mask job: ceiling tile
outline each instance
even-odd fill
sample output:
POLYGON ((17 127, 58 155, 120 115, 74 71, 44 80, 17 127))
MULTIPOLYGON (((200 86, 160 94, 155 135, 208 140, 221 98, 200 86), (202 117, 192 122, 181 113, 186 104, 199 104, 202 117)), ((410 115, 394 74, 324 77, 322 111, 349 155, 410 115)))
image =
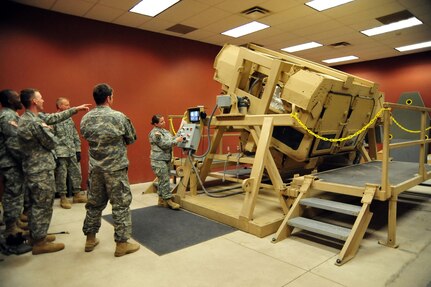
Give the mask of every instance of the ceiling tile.
POLYGON ((96 4, 87 14, 86 12, 85 17, 102 21, 111 22, 115 19, 122 15, 125 11, 118 9, 99 4, 96 4))
POLYGON ((79 0, 57 0, 53 7, 52 6, 52 10, 63 13, 79 16, 84 16, 95 4, 87 1, 79 0))
POLYGON ((351 33, 352 29, 348 27, 341 27, 340 29, 339 23, 338 25, 336 21, 327 21, 321 23, 303 28, 301 28, 295 29, 295 33, 296 33, 305 37, 311 38, 315 38, 316 34, 318 36, 320 36, 324 35, 325 39, 327 35, 332 36, 335 30, 336 33, 336 30, 343 31, 347 33, 351 33))
POLYGON ((169 32, 164 30, 176 24, 176 22, 161 20, 163 19, 154 19, 154 18, 150 20, 139 26, 138 28, 151 31, 158 32, 169 32))
POLYGON ((338 26, 338 27, 332 29, 324 30, 324 32, 321 32, 322 30, 315 29, 319 31, 316 33, 312 33, 306 34, 308 38, 313 39, 311 40, 317 41, 323 44, 330 44, 343 41, 348 42, 348 38, 350 41, 358 37, 362 37, 361 34, 356 31, 355 31, 349 27, 342 26, 338 26), (338 39, 339 40, 334 40, 334 39, 338 39))
POLYGON ((398 0, 398 2, 402 5, 406 6, 407 7, 418 7, 424 5, 429 5, 431 4, 429 0, 398 0))
POLYGON ((216 33, 218 34, 230 29, 246 24, 250 22, 250 20, 240 16, 236 15, 232 15, 223 19, 223 21, 211 24, 205 27, 205 30, 211 31, 216 33))
POLYGON ((279 13, 292 8, 295 7, 301 6, 301 7, 306 5, 302 4, 293 1, 279 0, 270 0, 259 4, 258 6, 262 7, 268 10, 273 13, 279 13))
MULTIPOLYGON (((406 8, 396 3, 391 2, 384 5, 375 6, 375 3, 373 9, 361 9, 357 11, 359 12, 349 14, 336 19, 341 23, 347 25, 354 25, 359 30, 367 29, 382 25, 376 18, 404 10, 406 8), (358 26, 359 23, 364 26, 358 26)), ((381 2, 375 1, 379 3, 381 2)))
POLYGON ((380 43, 384 43, 393 47, 397 47, 407 45, 418 43, 420 42, 431 41, 431 31, 424 27, 422 28, 416 27, 419 29, 415 29, 411 31, 400 31, 400 33, 397 33, 393 36, 380 39, 380 43), (423 31, 426 29, 428 31, 423 31))
POLYGON ((424 21, 431 22, 431 1, 428 2, 428 3, 416 6, 411 6, 408 10, 413 14, 419 19, 422 21, 424 21))
POLYGON ((182 36, 185 38, 196 40, 201 40, 212 36, 213 34, 213 32, 206 31, 201 29, 200 29, 193 31, 182 36))
POLYGON ((173 6, 175 9, 170 8, 164 11, 155 17, 155 18, 169 21, 173 21, 179 23, 195 15, 200 13, 211 6, 191 0, 184 1, 179 2, 173 6))
POLYGON ((258 31, 251 34, 246 35, 239 38, 244 42, 253 42, 261 44, 263 44, 263 43, 265 39, 279 35, 280 35, 284 32, 282 30, 274 29, 263 29, 265 30, 258 31))
POLYGON ((301 35, 305 32, 299 32, 299 30, 305 31, 310 29, 310 27, 313 29, 318 29, 316 33, 322 29, 323 31, 326 29, 322 23, 327 23, 331 25, 332 28, 334 25, 338 25, 340 24, 332 20, 326 16, 322 14, 313 15, 305 16, 289 21, 273 26, 286 31, 293 31, 297 34, 301 35))
POLYGON ((195 0, 198 2, 212 6, 218 5, 220 3, 225 1, 227 0, 195 0))
POLYGON ((236 13, 240 13, 245 10, 246 10, 255 6, 260 6, 260 4, 264 1, 260 0, 255 0, 239 1, 227 0, 217 5, 216 6, 216 7, 229 12, 236 14, 236 13))
POLYGON ((145 23, 145 22, 149 21, 153 18, 152 17, 146 16, 140 14, 129 12, 123 14, 119 17, 114 20, 113 23, 127 26, 132 27, 138 27, 145 23))
POLYGON ((122 1, 114 0, 99 0, 98 3, 100 4, 114 8, 120 9, 126 11, 130 10, 132 8, 138 3, 141 1, 139 0, 120 0, 122 1))
POLYGON ((223 45, 226 43, 237 45, 245 44, 244 43, 244 41, 238 38, 232 38, 224 35, 218 34, 216 34, 212 36, 204 39, 205 41, 206 42, 218 45, 223 45))
POLYGON ((295 45, 299 42, 303 43, 307 41, 306 39, 298 35, 291 33, 287 33, 283 31, 284 32, 266 38, 262 40, 262 44, 266 46, 271 46, 278 50, 279 49, 295 45))
MULTIPOLYGON (((262 18, 262 22, 271 26, 274 26, 281 25, 290 21, 292 21, 296 19, 300 19, 307 16, 316 15, 316 17, 320 17, 315 13, 304 5, 297 5, 293 6, 293 5, 287 9, 281 12, 277 13, 270 14, 270 15, 264 18, 262 18)), ((299 20, 302 24, 306 24, 306 22, 299 20)), ((327 16, 322 16, 325 17, 327 16)))
POLYGON ((382 58, 385 55, 389 55, 386 57, 391 57, 400 56, 401 54, 400 52, 394 49, 383 49, 381 50, 369 51, 361 57, 361 60, 364 61, 368 61, 382 58))
POLYGON ((361 1, 356 0, 327 10, 322 11, 321 13, 326 15, 332 18, 337 18, 344 17, 350 15, 355 14, 355 11, 375 10, 375 7, 386 5, 395 5, 399 6, 396 0, 359 0, 361 1))
POLYGON ((230 15, 229 13, 223 10, 221 10, 217 8, 209 8, 205 10, 183 21, 182 20, 182 24, 194 27, 199 28, 205 27, 218 21, 222 20, 230 15))

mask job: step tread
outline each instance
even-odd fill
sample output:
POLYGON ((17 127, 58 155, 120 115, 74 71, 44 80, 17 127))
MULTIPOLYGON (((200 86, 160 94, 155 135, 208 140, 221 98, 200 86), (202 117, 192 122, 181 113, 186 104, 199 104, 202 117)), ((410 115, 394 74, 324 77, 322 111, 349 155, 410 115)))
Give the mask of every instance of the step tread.
POLYGON ((300 201, 300 204, 313 207, 332 211, 349 215, 355 215, 355 216, 359 214, 361 210, 361 206, 354 205, 340 202, 334 201, 318 198, 305 198, 300 201))
POLYGON ((301 217, 297 217, 289 220, 288 225, 299 228, 317 233, 342 240, 346 241, 348 237, 352 229, 350 229, 343 227, 314 220, 307 218, 301 217))

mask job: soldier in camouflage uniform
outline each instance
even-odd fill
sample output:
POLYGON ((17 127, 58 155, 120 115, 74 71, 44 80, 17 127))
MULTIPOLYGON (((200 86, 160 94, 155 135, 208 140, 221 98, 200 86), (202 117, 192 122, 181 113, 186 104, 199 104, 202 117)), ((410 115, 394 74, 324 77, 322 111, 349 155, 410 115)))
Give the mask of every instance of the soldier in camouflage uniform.
POLYGON ((22 109, 22 105, 18 93, 12 90, 4 90, 0 92, 0 101, 3 108, 0 113, 0 171, 4 178, 4 192, 2 201, 4 209, 4 221, 6 226, 5 235, 6 239, 8 236, 17 237, 20 232, 23 235, 28 235, 28 231, 24 231, 21 227, 25 227, 19 218, 24 206, 25 188, 21 164, 22 158, 19 148, 17 134, 17 130, 19 117, 16 111, 22 109))
POLYGON ((158 188, 157 190, 159 197, 158 205, 171 208, 177 210, 180 206, 176 203, 172 201, 172 194, 170 188, 170 178, 169 174, 170 170, 172 155, 172 147, 178 143, 183 141, 183 137, 175 137, 171 135, 169 131, 164 128, 165 124, 164 116, 159 115, 154 115, 152 118, 151 123, 154 127, 148 135, 151 148, 150 156, 152 169, 158 179, 158 188))
POLYGON ((64 244, 50 242, 56 239, 47 235, 52 215, 55 190, 55 182, 54 171, 56 164, 54 152, 56 141, 51 128, 48 124, 54 124, 66 119, 81 110, 88 110, 88 104, 75 107, 60 113, 51 114, 44 116, 45 122, 39 117, 39 113, 43 111, 43 105, 44 101, 39 91, 34 89, 26 89, 20 92, 21 101, 26 110, 18 122, 18 138, 20 147, 23 154, 23 159, 22 166, 26 182, 30 190, 30 199, 29 226, 32 245, 32 252, 34 255, 51 252, 55 252, 64 249, 64 244))
MULTIPOLYGON (((66 209, 70 209, 71 205, 66 197, 67 191, 67 179, 68 175, 71 182, 73 195, 73 203, 86 203, 87 201, 86 196, 80 190, 82 179, 80 163, 79 165, 81 150, 81 142, 73 120, 70 118, 53 126, 54 133, 57 138, 58 143, 55 148, 55 152, 57 157, 57 166, 55 171, 56 185, 56 189, 60 196, 60 206, 66 209)), ((59 97, 56 102, 57 112, 61 112, 70 108, 70 104, 67 98, 59 97)))
POLYGON ((85 252, 91 252, 100 241, 95 237, 101 225, 101 215, 108 202, 112 204, 112 214, 114 222, 114 238, 116 242, 116 249, 114 255, 118 257, 137 251, 140 246, 128 242, 132 231, 130 207, 132 196, 128 179, 128 170, 127 145, 134 143, 136 139, 135 129, 130 120, 122 113, 111 108, 113 101, 113 90, 108 84, 97 84, 93 90, 93 97, 97 106, 83 117, 80 126, 81 133, 89 144, 89 161, 90 168, 88 197, 86 217, 83 226, 83 233, 87 236, 85 246, 85 252))

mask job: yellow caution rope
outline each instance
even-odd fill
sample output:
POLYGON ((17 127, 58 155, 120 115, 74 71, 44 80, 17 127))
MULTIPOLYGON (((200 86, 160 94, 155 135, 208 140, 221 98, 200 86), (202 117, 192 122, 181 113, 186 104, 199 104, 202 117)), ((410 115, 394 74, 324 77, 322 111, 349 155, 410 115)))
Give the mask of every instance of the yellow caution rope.
MULTIPOLYGON (((421 131, 419 130, 411 130, 404 127, 400 124, 399 125, 399 121, 398 123, 392 115, 391 118, 396 125, 401 129, 407 132, 412 133, 421 133, 421 131)), ((429 127, 424 130, 427 131, 431 129, 431 127, 429 127)))
POLYGON ((359 130, 353 134, 343 138, 333 139, 324 137, 315 133, 308 128, 299 118, 297 113, 290 114, 292 118, 294 118, 302 128, 308 132, 308 133, 317 138, 324 141, 335 142, 341 142, 349 140, 357 136, 369 128, 374 123, 384 110, 391 110, 388 108, 383 108, 377 112, 373 119, 359 130))

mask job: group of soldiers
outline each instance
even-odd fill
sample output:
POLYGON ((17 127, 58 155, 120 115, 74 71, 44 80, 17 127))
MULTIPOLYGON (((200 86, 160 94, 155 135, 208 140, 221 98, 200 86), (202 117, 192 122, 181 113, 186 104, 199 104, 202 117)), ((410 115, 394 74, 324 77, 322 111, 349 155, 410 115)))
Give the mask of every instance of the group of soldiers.
MULTIPOLYGON (((0 113, 0 170, 3 177, 4 194, 2 201, 4 212, 4 222, 6 226, 3 238, 8 238, 11 243, 16 238, 22 236, 30 241, 33 246, 37 246, 39 237, 46 237, 48 228, 52 213, 52 205, 56 189, 62 198, 61 203, 62 208, 72 208, 66 197, 67 189, 67 178, 69 174, 74 194, 73 202, 86 203, 86 194, 80 191, 82 178, 80 167, 77 158, 77 153, 81 150, 79 137, 71 116, 81 110, 88 110, 89 104, 70 109, 69 102, 67 98, 58 98, 57 103, 57 113, 49 114, 43 113, 43 99, 39 91, 35 89, 24 89, 19 94, 13 90, 8 89, 0 91, 0 102, 2 106, 0 113), (24 105, 25 111, 21 117, 17 113, 24 105), (30 211, 34 220, 29 220, 30 211), (54 191, 50 193, 44 192, 48 190, 54 191), (36 219, 43 217, 41 221, 36 219)), ((54 236, 48 236, 51 241, 54 236)))
POLYGON ((85 252, 91 252, 99 242, 96 235, 100 227, 102 211, 110 200, 112 207, 116 245, 115 256, 121 256, 137 251, 140 245, 127 242, 131 234, 130 202, 132 197, 127 175, 128 163, 126 145, 133 143, 136 139, 136 132, 129 119, 123 114, 110 108, 113 102, 113 89, 106 84, 99 84, 94 87, 93 96, 97 106, 84 116, 80 126, 82 134, 89 144, 89 188, 87 196, 80 190, 82 178, 80 167, 80 143, 79 136, 71 117, 79 111, 89 111, 90 103, 71 108, 67 98, 59 98, 56 103, 58 112, 50 114, 43 113, 43 98, 39 90, 33 89, 25 89, 18 93, 12 90, 0 90, 0 101, 2 108, 0 112, 0 173, 3 177, 4 193, 2 201, 4 208, 5 238, 23 236, 33 255, 59 251, 65 248, 65 244, 55 242, 55 236, 48 233, 53 211, 54 196, 57 191, 60 196, 60 204, 62 208, 71 208, 71 204, 66 198, 67 190, 66 179, 69 175, 74 203, 86 203, 87 212, 82 232, 86 235, 85 252), (21 116, 17 113, 23 106, 25 110, 21 116))

